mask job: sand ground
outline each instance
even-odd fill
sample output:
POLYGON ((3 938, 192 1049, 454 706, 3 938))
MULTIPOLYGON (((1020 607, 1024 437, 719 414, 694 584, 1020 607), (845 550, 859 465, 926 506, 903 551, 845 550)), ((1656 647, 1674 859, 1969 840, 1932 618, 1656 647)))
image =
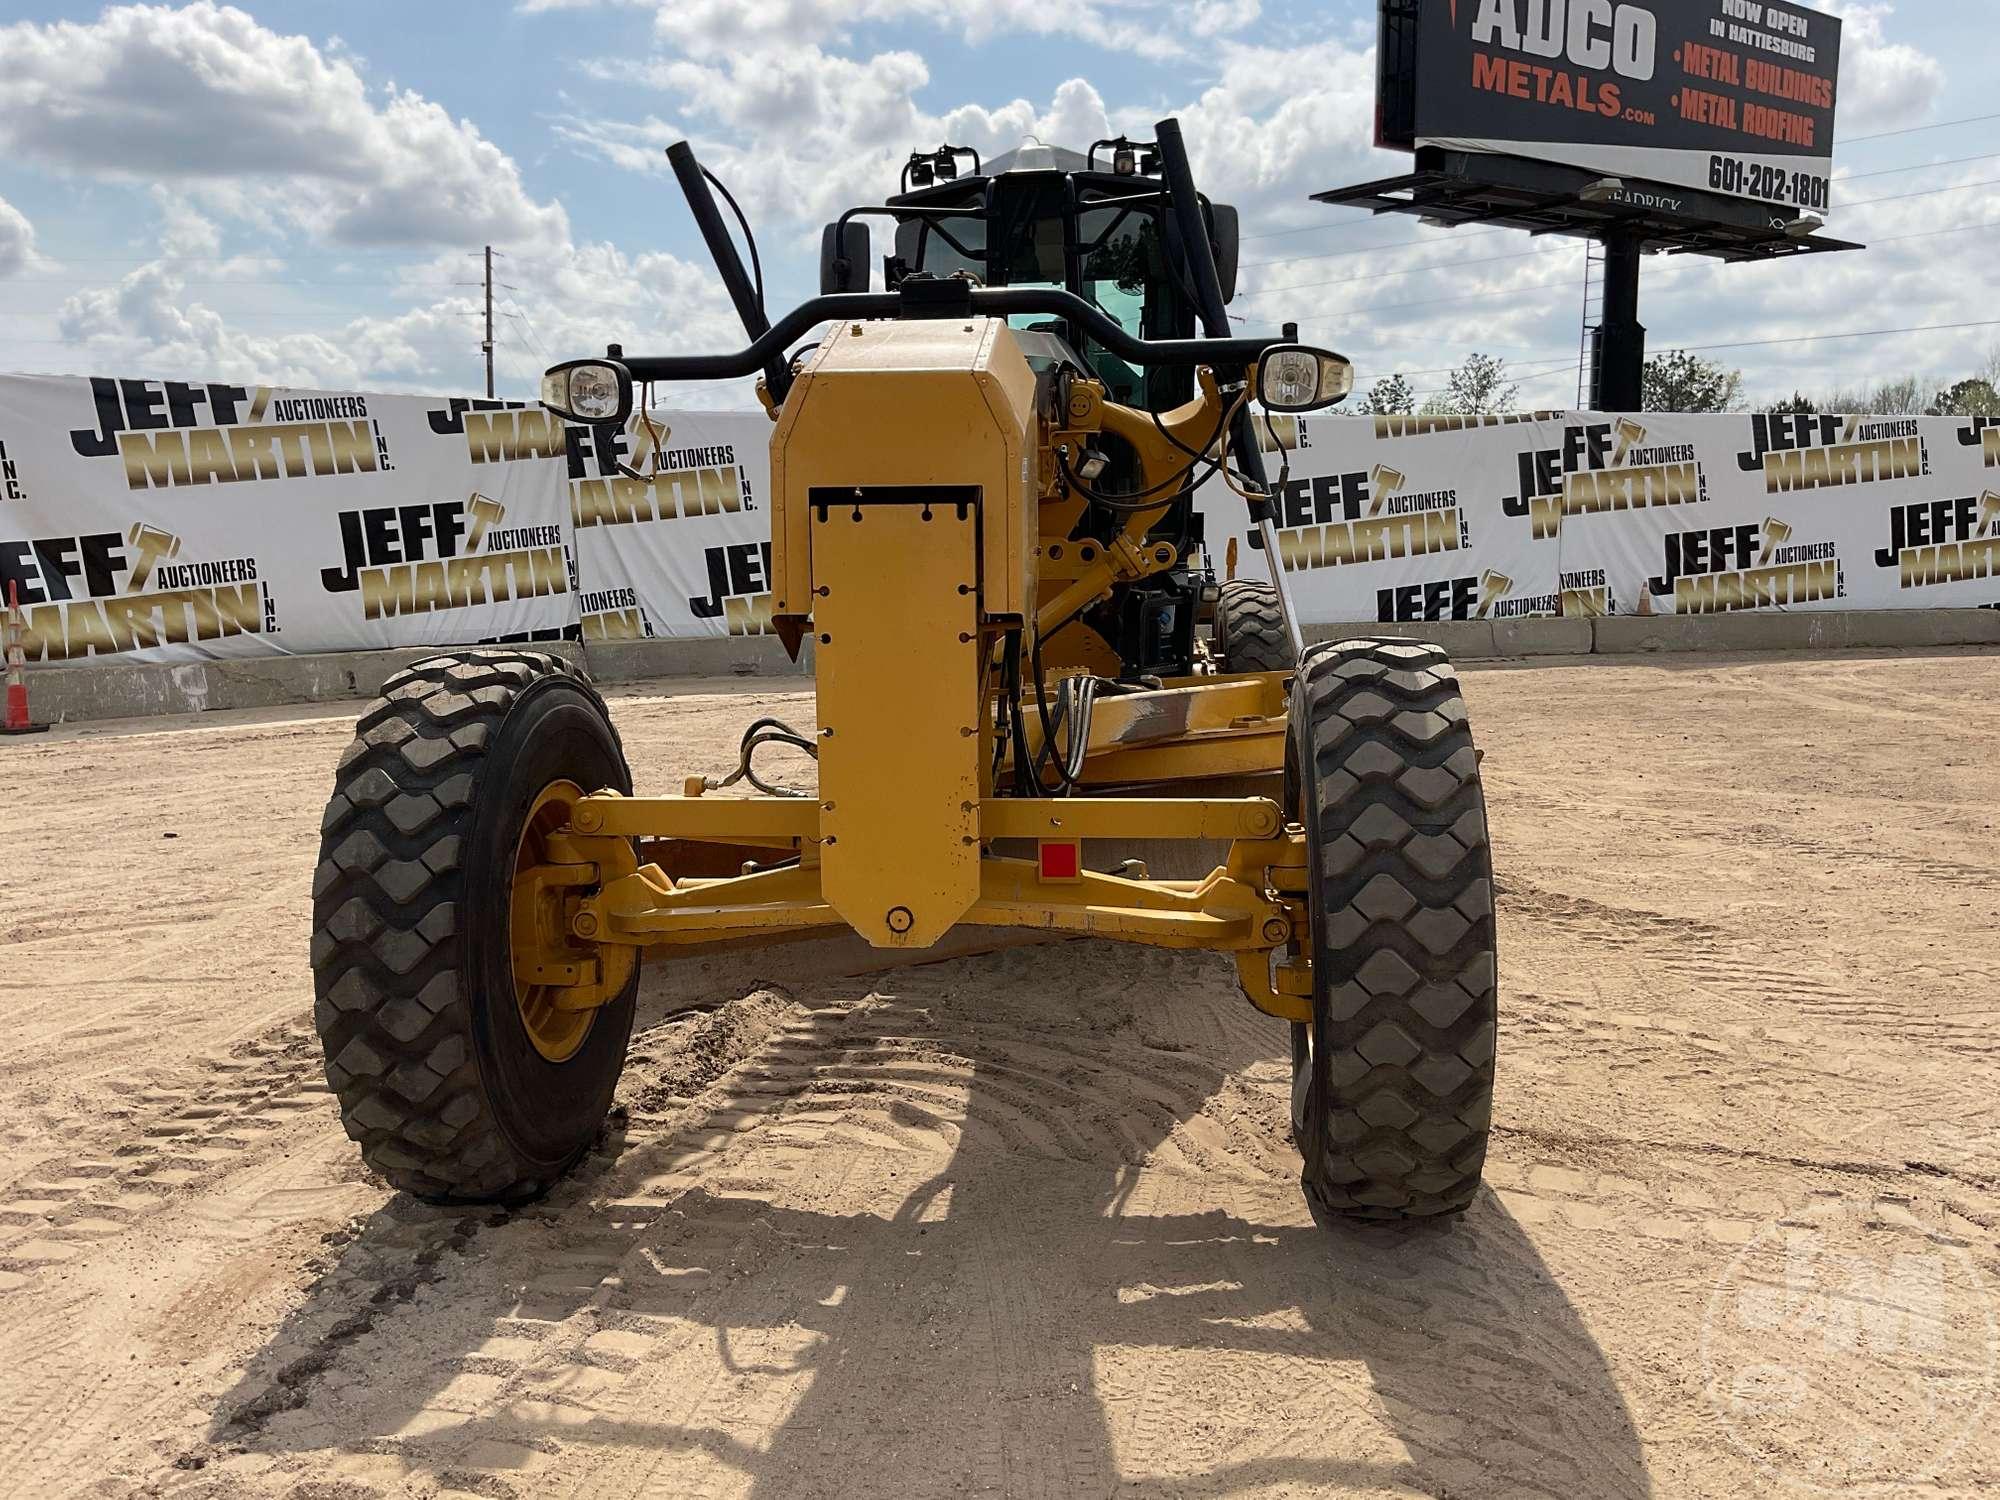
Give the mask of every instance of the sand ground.
MULTIPOLYGON (((1785 1489, 1967 1497, 2000 1487, 1995 1319, 2000 1276, 2000 654, 1687 660, 1480 669, 1465 680, 1485 759, 1501 888, 1502 1058, 1489 1192, 1455 1225, 1399 1231, 1315 1227, 1300 1198, 1286 1122, 1286 1035, 1240 1000, 1225 961, 1074 941, 866 974, 853 947, 821 943, 650 968, 615 1126, 584 1171, 518 1214, 429 1210, 364 1172, 322 1083, 305 956, 317 822, 354 706, 89 727, 0 748, 0 1493, 42 1496, 1349 1496, 1739 1496, 1785 1489)), ((644 788, 725 767, 741 722, 810 703, 741 683, 686 696, 630 691, 612 704, 644 788)))

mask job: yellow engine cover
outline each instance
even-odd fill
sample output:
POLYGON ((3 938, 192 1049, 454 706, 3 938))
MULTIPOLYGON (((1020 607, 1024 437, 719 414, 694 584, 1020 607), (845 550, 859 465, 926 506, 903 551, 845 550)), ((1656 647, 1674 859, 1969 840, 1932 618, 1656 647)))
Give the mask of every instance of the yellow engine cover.
POLYGON ((1033 375, 1003 320, 961 318, 839 325, 824 339, 788 395, 773 442, 773 581, 776 612, 813 617, 819 719, 822 890, 839 915, 877 947, 923 948, 941 939, 979 897, 978 805, 982 789, 981 625, 1024 614, 1033 598, 1037 511, 1032 460, 1037 440, 1033 375))
POLYGON ((1033 606, 1040 511, 1033 463, 1038 440, 1034 376, 1003 319, 884 321, 836 325, 809 358, 785 400, 772 441, 772 581, 774 614, 804 616, 815 613, 809 492, 825 486, 973 485, 981 489, 979 603, 984 616, 1024 616, 1033 606))

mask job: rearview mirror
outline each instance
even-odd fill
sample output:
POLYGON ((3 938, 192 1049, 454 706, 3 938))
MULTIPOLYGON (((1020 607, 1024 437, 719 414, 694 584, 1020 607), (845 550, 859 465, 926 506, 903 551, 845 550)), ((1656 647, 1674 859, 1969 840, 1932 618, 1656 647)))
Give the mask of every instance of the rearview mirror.
POLYGON ((541 404, 569 420, 592 424, 612 423, 623 424, 633 411, 633 389, 631 376, 625 365, 608 359, 570 361, 550 368, 542 379, 541 404))
POLYGON ((1225 304, 1233 301, 1236 291, 1240 238, 1240 218, 1236 207, 1211 203, 1210 210, 1213 228, 1212 240, 1217 271, 1225 304))
POLYGON ((1254 394, 1267 411, 1275 413, 1306 413, 1335 405, 1352 392, 1354 381, 1352 366, 1342 355, 1309 346, 1291 344, 1273 346, 1261 356, 1255 375, 1254 394))
POLYGON ((856 219, 826 225, 823 230, 821 250, 820 287, 822 295, 868 290, 871 241, 868 226, 856 219))

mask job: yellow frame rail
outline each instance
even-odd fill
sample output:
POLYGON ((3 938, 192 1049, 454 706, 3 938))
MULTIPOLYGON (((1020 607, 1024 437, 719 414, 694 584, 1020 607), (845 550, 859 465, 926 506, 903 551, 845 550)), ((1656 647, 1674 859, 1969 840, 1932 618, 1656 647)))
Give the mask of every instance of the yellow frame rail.
MULTIPOLYGON (((1075 879, 1044 880, 1035 861, 984 854, 979 862, 979 894, 958 925, 1062 932, 1171 948, 1232 952, 1252 1003, 1284 1020, 1309 1020, 1310 964, 1283 958, 1305 930, 1303 833, 1286 825, 1277 803, 1263 798, 988 799, 977 803, 978 839, 1230 840, 1228 861, 1197 881, 1160 881, 1085 870, 1075 879)), ((569 827, 548 839, 549 862, 528 873, 537 889, 561 892, 567 903, 569 936, 585 945, 548 954, 516 953, 516 965, 532 964, 546 980, 565 972, 552 965, 575 964, 579 991, 596 973, 586 955, 601 948, 677 947, 847 925, 823 892, 818 848, 823 805, 811 799, 700 797, 633 798, 599 792, 576 803, 569 827), (718 878, 673 878, 656 864, 638 866, 632 840, 657 838, 742 845, 797 861, 718 878)))

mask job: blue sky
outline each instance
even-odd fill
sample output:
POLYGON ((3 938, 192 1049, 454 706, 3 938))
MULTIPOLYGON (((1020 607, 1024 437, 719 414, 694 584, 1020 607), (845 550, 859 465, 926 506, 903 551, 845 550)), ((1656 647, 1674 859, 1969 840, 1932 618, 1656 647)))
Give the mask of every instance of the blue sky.
MULTIPOLYGON (((1530 381, 1524 399, 1556 406, 1573 399, 1583 251, 1514 234, 1448 234, 1309 203, 1312 190, 1401 170, 1407 159, 1369 149, 1374 5, 1277 0, 682 0, 426 0, 117 6, 14 0, 0 50, 0 369, 248 379, 363 389, 474 390, 480 378, 475 250, 501 246, 501 387, 519 396, 543 364, 618 339, 635 349, 720 347, 738 339, 659 152, 688 133, 753 214, 778 302, 811 292, 816 225, 845 203, 880 197, 909 149, 950 138, 1003 151, 1030 133, 1069 144, 1178 113, 1207 191, 1244 209, 1244 319, 1271 325, 1289 316, 1356 359, 1364 382, 1403 369, 1424 389, 1472 349, 1505 354, 1530 381)), ((2000 164, 1995 120, 1863 141, 1839 151, 1844 201, 1889 200, 1833 214, 1833 231, 1878 243, 1868 254, 1746 270, 1669 259, 1649 263, 1644 311, 1656 349, 2000 318, 2000 164)), ((1961 3, 1849 3, 1840 134, 1848 139, 1999 112, 2000 40, 1961 3)), ((1941 379, 1972 370, 2000 343, 2000 328, 1717 351, 1747 371, 1752 393, 1851 384, 1906 370, 1941 379)))

